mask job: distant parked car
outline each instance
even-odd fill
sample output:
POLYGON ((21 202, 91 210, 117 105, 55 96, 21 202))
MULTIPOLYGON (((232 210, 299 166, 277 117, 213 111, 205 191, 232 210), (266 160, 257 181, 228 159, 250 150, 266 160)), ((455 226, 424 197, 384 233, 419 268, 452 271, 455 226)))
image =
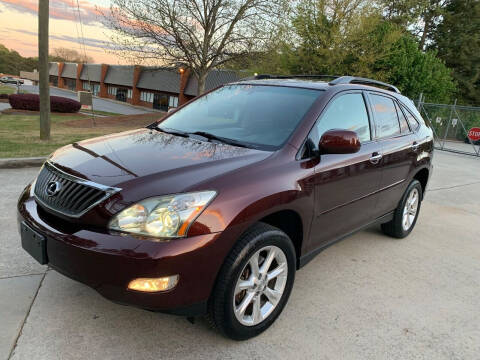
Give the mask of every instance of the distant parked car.
POLYGON ((3 83, 22 84, 24 84, 24 81, 21 79, 16 78, 9 76, 3 76, 5 77, 1 77, 0 80, 3 83))

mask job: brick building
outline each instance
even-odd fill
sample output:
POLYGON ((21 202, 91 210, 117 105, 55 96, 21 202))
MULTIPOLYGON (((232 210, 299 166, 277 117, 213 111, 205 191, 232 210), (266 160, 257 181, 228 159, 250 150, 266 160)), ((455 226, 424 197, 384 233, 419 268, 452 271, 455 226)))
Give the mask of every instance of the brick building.
MULTIPOLYGON (((166 111, 171 108, 175 108, 198 95, 198 82, 188 69, 143 67, 136 65, 79 64, 71 63, 49 63, 49 77, 51 85, 76 91, 91 91, 93 95, 166 111)), ((206 82, 206 90, 212 89, 220 85, 239 80, 237 72, 226 70, 213 70, 208 74, 206 82)))

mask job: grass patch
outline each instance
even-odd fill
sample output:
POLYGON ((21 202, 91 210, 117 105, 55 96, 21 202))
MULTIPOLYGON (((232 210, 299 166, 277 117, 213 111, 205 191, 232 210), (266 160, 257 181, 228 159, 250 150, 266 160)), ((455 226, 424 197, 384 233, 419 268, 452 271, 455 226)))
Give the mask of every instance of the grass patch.
POLYGON ((107 117, 97 118, 98 122, 96 127, 91 126, 91 117, 86 115, 80 114, 63 115, 55 114, 51 114, 51 139, 48 141, 43 141, 39 139, 39 115, 4 114, 0 114, 0 158, 44 156, 49 154, 60 147, 81 140, 141 127, 153 121, 149 118, 143 118, 131 120, 127 117, 107 117))
POLYGON ((0 84, 0 94, 11 94, 15 93, 15 88, 11 87, 6 85, 0 84))

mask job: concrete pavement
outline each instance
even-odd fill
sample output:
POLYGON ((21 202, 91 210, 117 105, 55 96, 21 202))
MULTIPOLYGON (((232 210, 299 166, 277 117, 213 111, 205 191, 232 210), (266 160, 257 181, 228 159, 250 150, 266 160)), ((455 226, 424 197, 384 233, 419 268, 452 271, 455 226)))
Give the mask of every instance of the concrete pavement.
MULTIPOLYGON (((127 115, 142 114, 152 112, 147 109, 143 110, 143 109, 125 104, 104 99, 95 97, 93 99, 93 106, 96 110, 109 112, 127 115)), ((50 90, 50 96, 60 96, 78 100, 77 93, 67 90, 51 87, 50 90)), ((38 94, 38 86, 24 84, 19 88, 26 92, 38 94)), ((12 87, 16 87, 13 84, 12 87)))
POLYGON ((295 285, 287 307, 274 325, 259 337, 243 342, 234 342, 220 336, 201 319, 192 325, 183 318, 140 310, 111 303, 89 288, 35 263, 21 248, 15 222, 15 203, 21 188, 36 175, 37 169, 0 169, 0 229, 0 359, 157 359, 168 358, 197 359, 290 359, 478 359, 480 352, 480 159, 437 151, 435 155, 435 169, 415 230, 407 239, 399 240, 386 237, 375 227, 359 233, 325 250, 297 274, 295 285))

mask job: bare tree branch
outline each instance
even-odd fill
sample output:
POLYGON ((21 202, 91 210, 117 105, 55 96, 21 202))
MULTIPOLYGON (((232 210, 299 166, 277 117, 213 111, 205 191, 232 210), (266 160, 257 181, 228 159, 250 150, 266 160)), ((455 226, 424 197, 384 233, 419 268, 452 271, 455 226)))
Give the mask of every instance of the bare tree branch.
POLYGON ((237 57, 262 50, 268 40, 275 36, 278 25, 286 14, 289 1, 285 0, 112 0, 112 4, 108 12, 103 14, 104 24, 113 31, 112 41, 115 51, 120 51, 122 55, 140 63, 153 62, 157 64, 178 66, 182 64, 189 67, 198 80, 200 93, 204 92, 206 78, 208 71, 237 57))

